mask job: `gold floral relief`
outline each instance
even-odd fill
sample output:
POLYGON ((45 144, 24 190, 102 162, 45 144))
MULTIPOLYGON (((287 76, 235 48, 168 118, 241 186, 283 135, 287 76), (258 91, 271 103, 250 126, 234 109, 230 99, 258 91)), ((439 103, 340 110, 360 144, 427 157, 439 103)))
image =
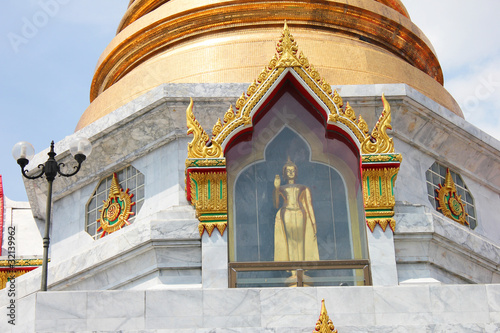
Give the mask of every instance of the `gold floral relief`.
POLYGON ((365 206, 366 220, 368 226, 372 232, 377 224, 379 224, 385 232, 387 226, 389 225, 394 232, 395 226, 394 213, 393 209, 395 204, 394 189, 394 184, 396 180, 399 167, 393 167, 387 168, 381 167, 379 164, 371 168, 364 165, 363 172, 363 194, 365 206))
POLYGON ((190 196, 191 202, 196 210, 196 215, 200 222, 199 225, 200 237, 206 229, 210 237, 215 227, 217 228, 222 236, 227 225, 227 177, 225 171, 216 172, 212 171, 194 171, 189 173, 190 183, 190 196))

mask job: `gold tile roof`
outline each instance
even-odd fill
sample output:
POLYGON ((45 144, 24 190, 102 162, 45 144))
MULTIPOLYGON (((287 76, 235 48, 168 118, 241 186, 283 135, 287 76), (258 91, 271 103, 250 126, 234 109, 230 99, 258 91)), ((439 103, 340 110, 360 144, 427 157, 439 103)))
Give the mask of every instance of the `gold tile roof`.
POLYGON ((392 83, 406 83, 462 117, 459 106, 443 87, 443 74, 435 52, 427 38, 411 21, 404 5, 398 0, 327 0, 323 1, 291 0, 133 0, 130 4, 119 26, 117 36, 112 40, 99 59, 91 86, 90 97, 92 103, 82 116, 76 129, 82 128, 147 91, 163 83, 246 83, 252 81, 274 52, 274 46, 285 20, 304 51, 320 73, 333 85, 392 83))

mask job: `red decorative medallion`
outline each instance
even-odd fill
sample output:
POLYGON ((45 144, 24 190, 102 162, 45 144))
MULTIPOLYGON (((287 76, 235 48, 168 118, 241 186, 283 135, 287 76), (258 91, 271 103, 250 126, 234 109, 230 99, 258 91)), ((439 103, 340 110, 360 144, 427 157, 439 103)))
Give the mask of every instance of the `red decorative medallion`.
POLYGON ((101 237, 101 238, 108 234, 120 229, 124 226, 131 224, 128 221, 130 215, 134 214, 131 210, 132 206, 136 203, 131 201, 133 194, 129 194, 129 188, 125 192, 119 185, 117 176, 114 172, 108 199, 102 203, 104 203, 103 207, 100 211, 101 215, 97 222, 99 222, 100 226, 97 230, 98 232, 103 231, 101 237))
POLYGON ((461 200, 461 196, 457 194, 456 188, 449 170, 447 170, 445 181, 444 185, 438 185, 440 186, 439 190, 436 190, 437 194, 437 199, 439 203, 438 209, 441 210, 444 215, 464 225, 470 225, 466 219, 467 214, 465 211, 464 205, 461 200))

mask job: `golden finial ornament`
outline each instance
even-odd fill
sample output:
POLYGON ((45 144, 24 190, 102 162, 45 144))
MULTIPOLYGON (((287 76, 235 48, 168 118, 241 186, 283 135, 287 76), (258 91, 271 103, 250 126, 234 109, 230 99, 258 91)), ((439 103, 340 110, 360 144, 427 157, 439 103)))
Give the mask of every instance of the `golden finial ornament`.
POLYGON ((301 65, 297 57, 298 46, 290 32, 287 24, 286 20, 285 20, 283 33, 277 44, 277 51, 279 56, 279 60, 276 66, 277 68, 284 67, 284 68, 291 67, 296 67, 294 66, 300 67, 301 65))
POLYGON ((327 312, 324 299, 322 299, 321 312, 318 320, 316 324, 315 329, 313 333, 317 332, 320 333, 338 333, 333 324, 333 323, 329 317, 327 312))

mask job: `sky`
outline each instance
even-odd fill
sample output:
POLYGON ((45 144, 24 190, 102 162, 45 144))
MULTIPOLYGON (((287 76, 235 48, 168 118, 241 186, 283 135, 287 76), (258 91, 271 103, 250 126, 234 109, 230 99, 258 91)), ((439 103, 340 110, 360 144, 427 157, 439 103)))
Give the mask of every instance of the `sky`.
MULTIPOLYGON (((55 143, 72 134, 79 119, 89 104, 90 83, 99 56, 115 35, 117 27, 130 0, 3 0, 0 16, 0 174, 3 178, 4 193, 10 200, 23 201, 27 199, 19 167, 11 155, 12 148, 17 141, 27 141, 33 144, 36 152, 46 149, 54 139, 55 143)), ((462 0, 403 0, 412 20, 430 40, 436 51, 444 73, 445 86, 461 106, 465 119, 500 141, 500 44, 499 40, 500 22, 496 14, 500 12, 500 0, 478 0, 473 2, 462 0)))

